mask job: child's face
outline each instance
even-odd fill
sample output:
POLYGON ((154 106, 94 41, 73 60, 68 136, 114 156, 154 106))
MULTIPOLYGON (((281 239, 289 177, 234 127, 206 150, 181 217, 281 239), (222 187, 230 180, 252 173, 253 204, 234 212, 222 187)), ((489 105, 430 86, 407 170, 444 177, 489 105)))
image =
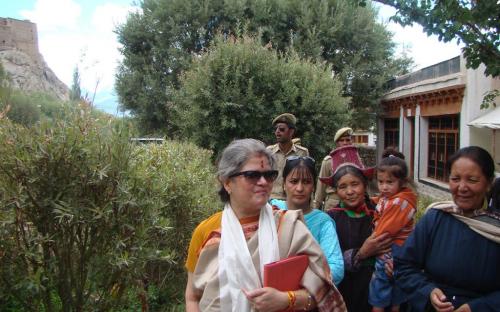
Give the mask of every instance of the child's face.
POLYGON ((393 176, 390 172, 384 171, 378 171, 377 174, 377 185, 382 197, 390 197, 394 195, 399 192, 402 187, 402 181, 399 179, 393 176))

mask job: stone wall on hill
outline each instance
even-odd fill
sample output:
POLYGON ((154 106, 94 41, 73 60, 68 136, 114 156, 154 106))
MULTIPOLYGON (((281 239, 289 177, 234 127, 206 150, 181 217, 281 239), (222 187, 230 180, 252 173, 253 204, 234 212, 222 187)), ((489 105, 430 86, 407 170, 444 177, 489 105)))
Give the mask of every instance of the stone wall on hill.
POLYGON ((9 78, 11 87, 26 92, 41 92, 49 94, 61 100, 69 100, 69 88, 61 81, 57 77, 52 70, 48 67, 38 49, 38 38, 36 25, 27 20, 23 21, 10 18, 0 18, 0 61, 9 78))

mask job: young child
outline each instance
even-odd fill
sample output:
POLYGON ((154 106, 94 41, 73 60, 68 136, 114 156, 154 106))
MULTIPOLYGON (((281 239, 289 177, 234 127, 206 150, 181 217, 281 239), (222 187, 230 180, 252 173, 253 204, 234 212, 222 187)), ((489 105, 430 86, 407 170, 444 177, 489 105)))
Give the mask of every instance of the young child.
POLYGON ((377 203, 374 221, 374 232, 377 237, 386 231, 390 234, 393 240, 391 251, 377 257, 375 265, 375 271, 370 282, 369 297, 369 301, 373 308, 372 312, 383 312, 385 308, 391 306, 391 311, 399 311, 399 305, 405 301, 405 295, 394 283, 392 276, 388 276, 385 271, 385 264, 392 268, 392 251, 401 247, 413 229, 414 225, 414 214, 416 210, 417 196, 411 189, 407 187, 408 181, 408 169, 402 153, 390 149, 384 151, 381 162, 377 167, 376 173, 378 188, 380 192, 380 198, 373 198, 377 203))

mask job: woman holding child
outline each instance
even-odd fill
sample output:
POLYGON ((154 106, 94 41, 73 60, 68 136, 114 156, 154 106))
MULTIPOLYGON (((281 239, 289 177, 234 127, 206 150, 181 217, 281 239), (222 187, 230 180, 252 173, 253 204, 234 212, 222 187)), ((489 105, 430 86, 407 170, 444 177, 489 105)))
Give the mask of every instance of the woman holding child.
POLYGON ((299 211, 273 209, 268 203, 273 183, 277 176, 274 159, 263 143, 252 139, 235 140, 225 148, 218 165, 218 176, 221 186, 219 194, 224 205, 224 210, 201 222, 193 233, 186 262, 188 277, 186 288, 186 311, 258 311, 309 310, 316 308, 320 311, 346 311, 345 305, 340 294, 332 283, 323 253, 303 222, 299 211), (302 278, 300 290, 281 291, 270 287, 263 287, 263 265, 298 254, 308 255, 309 264, 302 278))
POLYGON ((364 169, 356 149, 354 146, 338 148, 331 153, 333 175, 327 179, 321 178, 321 181, 335 188, 340 201, 339 205, 327 212, 335 220, 338 237, 343 254, 345 271, 343 281, 339 284, 339 289, 345 301, 349 311, 362 312, 371 311, 371 307, 368 301, 368 295, 369 285, 374 268, 374 256, 383 254, 390 251, 392 240, 387 233, 376 236, 372 233, 373 229, 373 217, 375 210, 375 203, 367 196, 368 177, 372 176, 373 169, 364 169))
POLYGON ((494 162, 488 152, 476 145, 460 149, 448 160, 447 167, 449 174, 449 185, 453 201, 436 203, 430 206, 401 250, 394 254, 395 277, 398 284, 409 294, 412 311, 430 311, 434 310, 443 312, 454 311, 500 311, 500 216, 487 209, 487 195, 491 188, 494 176, 494 162))

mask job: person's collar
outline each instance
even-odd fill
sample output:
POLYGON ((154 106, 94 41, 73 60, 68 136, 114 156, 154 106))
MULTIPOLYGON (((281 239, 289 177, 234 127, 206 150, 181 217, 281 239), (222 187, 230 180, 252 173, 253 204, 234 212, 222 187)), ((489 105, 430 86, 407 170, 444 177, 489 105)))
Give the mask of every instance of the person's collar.
POLYGON ((475 209, 471 215, 469 216, 469 214, 466 215, 463 210, 458 207, 453 201, 444 201, 436 202, 430 205, 426 208, 426 212, 427 211, 432 208, 444 211, 445 212, 466 217, 471 217, 477 216, 485 213, 487 209, 487 203, 486 198, 483 202, 483 204, 480 209, 475 209))
POLYGON ((462 222, 475 232, 493 242, 500 244, 500 227, 497 215, 487 211, 486 199, 482 207, 475 210, 473 216, 464 216, 463 211, 452 201, 439 202, 431 204, 427 209, 436 209, 450 214, 458 220, 462 222))
POLYGON ((354 214, 359 216, 364 215, 373 215, 374 210, 370 210, 366 204, 367 203, 364 203, 356 207, 346 207, 344 203, 345 202, 340 201, 339 205, 339 209, 344 210, 347 212, 355 213, 354 214))
POLYGON ((283 151, 282 144, 283 143, 278 143, 278 147, 281 152, 286 155, 292 151, 296 152, 296 148, 294 143, 291 140, 287 143, 283 144, 284 145, 290 145, 289 149, 285 151, 284 149, 283 151))
POLYGON ((303 213, 305 215, 313 211, 312 207, 309 205, 307 209, 305 209, 298 207, 294 207, 287 201, 286 200, 287 209, 290 210, 301 210, 303 213))

